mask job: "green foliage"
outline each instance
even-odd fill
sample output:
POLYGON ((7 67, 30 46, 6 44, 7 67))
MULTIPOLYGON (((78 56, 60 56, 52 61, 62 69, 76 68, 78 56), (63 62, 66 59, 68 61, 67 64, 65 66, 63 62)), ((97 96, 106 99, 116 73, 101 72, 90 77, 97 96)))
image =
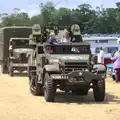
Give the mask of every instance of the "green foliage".
POLYGON ((66 26, 74 24, 76 24, 80 25, 81 31, 83 33, 113 33, 120 32, 120 2, 116 3, 116 8, 106 8, 106 9, 101 6, 102 7, 98 7, 95 9, 93 9, 91 5, 87 4, 84 4, 80 5, 75 9, 69 10, 71 9, 60 7, 62 8, 56 9, 55 6, 56 6, 55 4, 51 2, 44 3, 46 4, 41 3, 39 7, 40 9, 40 14, 32 17, 33 18, 29 18, 28 13, 22 12, 19 8, 15 8, 13 13, 9 15, 6 13, 4 13, 0 14, 0 17, 2 21, 0 24, 0 27, 4 26, 19 25, 26 25, 30 26, 34 24, 39 24, 43 26, 47 25, 48 26, 66 26))

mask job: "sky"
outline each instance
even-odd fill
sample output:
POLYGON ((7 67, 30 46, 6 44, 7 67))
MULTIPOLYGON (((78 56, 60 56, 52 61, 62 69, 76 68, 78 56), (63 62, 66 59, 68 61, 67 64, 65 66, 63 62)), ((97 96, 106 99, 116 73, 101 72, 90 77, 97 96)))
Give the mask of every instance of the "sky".
MULTIPOLYGON (((20 8, 23 12, 27 12, 28 13, 30 17, 36 15, 40 13, 39 6, 40 3, 42 2, 46 3, 45 2, 49 0, 0 0, 0 13, 10 13, 8 14, 12 13, 14 8, 20 8)), ((115 3, 118 2, 120 2, 120 0, 62 0, 64 1, 60 0, 63 1, 57 5, 56 8, 64 7, 69 8, 75 8, 79 5, 85 3, 90 4, 93 8, 97 8, 95 7, 98 6, 104 5, 102 6, 106 8, 111 7, 115 7, 115 3)), ((54 1, 55 4, 58 0, 52 0, 50 1, 54 1)))

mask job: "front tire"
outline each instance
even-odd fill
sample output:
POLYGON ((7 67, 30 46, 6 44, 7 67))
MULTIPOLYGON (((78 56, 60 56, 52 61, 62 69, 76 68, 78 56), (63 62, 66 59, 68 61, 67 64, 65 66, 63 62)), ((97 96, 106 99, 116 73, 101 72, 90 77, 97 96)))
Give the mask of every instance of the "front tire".
POLYGON ((93 89, 94 97, 95 101, 100 102, 100 101, 104 101, 105 93, 105 80, 103 79, 96 81, 93 83, 93 89))
POLYGON ((29 69, 29 66, 27 69, 29 81, 31 78, 30 67, 29 69))
POLYGON ((9 64, 9 74, 12 78, 14 75, 14 70, 13 68, 13 64, 12 60, 9 64))
POLYGON ((115 82, 116 78, 115 75, 112 75, 112 78, 115 82))
POLYGON ((47 72, 44 77, 44 96, 46 101, 49 102, 54 102, 55 97, 56 89, 55 81, 54 81, 50 79, 50 76, 47 72))

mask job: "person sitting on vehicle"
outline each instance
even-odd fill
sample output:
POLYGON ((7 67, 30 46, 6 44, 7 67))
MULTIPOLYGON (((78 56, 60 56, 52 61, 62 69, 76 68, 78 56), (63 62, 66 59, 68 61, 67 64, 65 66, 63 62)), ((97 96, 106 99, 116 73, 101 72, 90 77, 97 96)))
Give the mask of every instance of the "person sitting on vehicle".
POLYGON ((113 62, 113 69, 115 70, 116 78, 116 82, 120 82, 120 51, 118 51, 116 52, 114 57, 111 57, 111 59, 113 62))
POLYGON ((46 28, 47 27, 44 27, 42 33, 42 39, 45 43, 48 38, 49 34, 49 33, 46 28))
POLYGON ((57 44, 57 41, 55 37, 55 34, 52 32, 50 33, 50 38, 48 39, 48 43, 52 45, 50 47, 48 47, 49 49, 48 49, 49 53, 54 53, 56 50, 55 44, 57 44), (53 46, 52 46, 53 45, 53 46))
POLYGON ((64 29, 62 38, 61 38, 60 42, 63 43, 72 42, 76 39, 73 38, 73 40, 69 35, 69 33, 67 29, 64 29))
POLYGON ((52 31, 50 34, 50 37, 48 41, 49 44, 57 44, 56 37, 55 39, 55 35, 52 31))
POLYGON ((73 32, 71 31, 71 27, 69 25, 67 29, 69 33, 69 35, 71 38, 72 40, 73 36, 73 32))

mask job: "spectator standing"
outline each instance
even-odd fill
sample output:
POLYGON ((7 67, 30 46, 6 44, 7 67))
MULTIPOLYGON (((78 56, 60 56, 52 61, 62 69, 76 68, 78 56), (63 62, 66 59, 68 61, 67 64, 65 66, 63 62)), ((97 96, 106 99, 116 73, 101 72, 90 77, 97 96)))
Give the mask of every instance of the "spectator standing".
POLYGON ((116 52, 114 57, 111 57, 111 59, 113 62, 113 69, 115 70, 116 82, 120 82, 120 51, 118 51, 116 52))
POLYGON ((100 51, 98 55, 98 63, 104 64, 104 51, 102 47, 101 46, 100 51))

